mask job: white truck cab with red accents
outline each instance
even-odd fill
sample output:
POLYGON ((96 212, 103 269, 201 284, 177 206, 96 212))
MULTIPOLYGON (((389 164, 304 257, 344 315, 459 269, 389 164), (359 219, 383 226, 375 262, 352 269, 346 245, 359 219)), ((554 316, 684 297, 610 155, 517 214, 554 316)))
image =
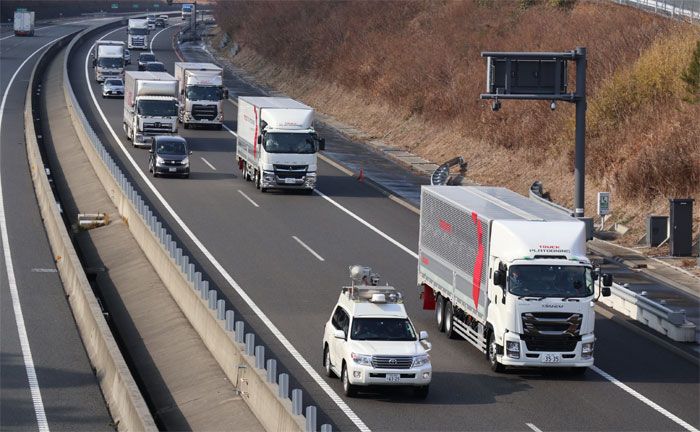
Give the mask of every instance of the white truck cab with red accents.
POLYGON ((451 338, 462 337, 484 352, 493 370, 500 371, 506 366, 521 367, 570 367, 582 372, 593 363, 595 313, 593 308, 597 293, 609 296, 612 279, 608 274, 600 276, 587 257, 585 227, 583 222, 504 188, 491 187, 441 186, 424 186, 421 194, 418 283, 422 290, 424 309, 435 309, 437 328, 451 338))

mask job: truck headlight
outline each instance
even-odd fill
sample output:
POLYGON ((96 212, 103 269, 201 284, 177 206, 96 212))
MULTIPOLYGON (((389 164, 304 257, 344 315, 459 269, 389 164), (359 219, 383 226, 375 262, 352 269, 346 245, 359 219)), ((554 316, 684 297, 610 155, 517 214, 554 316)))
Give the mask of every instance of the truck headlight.
POLYGON ((584 359, 591 359, 593 355, 594 347, 594 342, 588 342, 582 344, 581 354, 581 358, 584 359))
POLYGON ((520 358, 520 342, 518 341, 507 341, 506 344, 506 353, 508 357, 517 359, 520 358))
POLYGON ((370 366, 372 365, 372 356, 370 355, 359 354, 355 353, 351 353, 351 357, 354 362, 359 365, 370 366))
POLYGON ((428 354, 424 354, 424 355, 415 356, 413 359, 412 368, 419 367, 430 363, 430 358, 428 354))
POLYGON ((273 172, 263 172, 263 179, 264 181, 273 182, 275 181, 275 176, 273 172))
POLYGON ((156 164, 159 165, 163 165, 165 163, 164 159, 159 156, 157 156, 156 159, 156 164))

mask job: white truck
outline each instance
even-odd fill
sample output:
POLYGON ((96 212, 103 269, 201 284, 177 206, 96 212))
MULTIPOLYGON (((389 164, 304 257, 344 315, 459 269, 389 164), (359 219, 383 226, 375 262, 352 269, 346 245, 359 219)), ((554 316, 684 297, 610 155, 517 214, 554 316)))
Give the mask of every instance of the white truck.
POLYGON ((175 76, 179 84, 179 120, 187 130, 191 124, 206 125, 212 125, 221 130, 223 123, 223 103, 228 97, 228 90, 223 87, 223 69, 210 63, 175 62, 175 76))
POLYGON ((128 33, 127 44, 129 49, 136 49, 149 50, 149 34, 148 19, 129 19, 127 33, 128 33))
POLYGON ((15 36, 33 36, 34 34, 35 12, 31 11, 21 10, 16 10, 14 13, 14 23, 13 27, 15 36))
POLYGON ((194 4, 183 4, 181 10, 181 16, 183 21, 188 20, 192 17, 194 10, 194 4))
POLYGON ((103 41, 96 42, 93 53, 93 66, 95 70, 95 78, 97 82, 102 82, 109 78, 122 78, 124 73, 125 66, 124 53, 124 42, 118 41, 103 41))
POLYGON ((271 188, 289 189, 301 189, 311 194, 316 184, 317 172, 317 151, 325 148, 325 139, 319 139, 313 127, 314 112, 312 108, 290 98, 278 97, 238 97, 237 144, 237 159, 244 178, 248 181, 254 180, 257 188, 264 192, 271 188))
POLYGON ((527 367, 568 367, 582 373, 594 363, 595 281, 599 281, 598 297, 610 295, 611 275, 601 275, 586 256, 586 235, 584 223, 543 204, 535 202, 507 189, 497 187, 423 186, 421 196, 418 273, 418 285, 422 288, 423 309, 434 309, 438 330, 446 332, 449 338, 462 337, 484 352, 493 371, 502 371, 504 366, 527 367))
POLYGON ((147 21, 147 26, 149 30, 153 30, 155 29, 156 19, 156 15, 154 14, 148 14, 146 19, 147 21))
POLYGON ((123 126, 127 139, 132 140, 134 147, 150 147, 154 135, 170 135, 177 132, 177 110, 178 83, 170 74, 163 72, 149 72, 127 71, 125 75, 124 96, 124 109, 123 126))

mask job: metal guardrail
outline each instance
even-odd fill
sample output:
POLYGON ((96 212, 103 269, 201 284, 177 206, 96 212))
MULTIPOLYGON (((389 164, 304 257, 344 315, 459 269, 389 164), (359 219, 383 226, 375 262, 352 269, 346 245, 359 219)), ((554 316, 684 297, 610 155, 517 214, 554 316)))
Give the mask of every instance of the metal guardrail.
POLYGON ((648 11, 678 19, 688 20, 694 23, 700 23, 700 0, 613 0, 617 3, 636 7, 648 11))
MULTIPOLYGON (((635 319, 677 341, 694 341, 695 325, 687 321, 685 310, 675 311, 642 295, 636 293, 615 282, 611 288, 612 301, 601 296, 602 302, 618 311, 635 319), (650 318, 649 314, 657 319, 654 323, 650 318), (676 328, 670 328, 663 323, 667 323, 676 328), (641 311, 634 311, 635 307, 641 311)), ((531 186, 529 192, 530 199, 539 202, 573 217, 573 211, 567 208, 552 202, 543 197, 543 184, 539 181, 535 181, 531 186)))
MULTIPOLYGON (((80 106, 69 79, 67 63, 72 49, 81 44, 84 38, 96 32, 121 25, 118 21, 85 30, 74 39, 68 47, 64 61, 63 74, 65 90, 70 99, 70 103, 95 151, 119 188, 119 192, 128 200, 152 235, 156 238, 169 257, 172 263, 178 267, 182 277, 186 279, 192 289, 208 306, 226 331, 233 334, 234 342, 240 345, 245 344, 243 354, 254 357, 256 367, 264 373, 269 384, 277 384, 279 392, 276 396, 287 404, 290 400, 289 383, 289 375, 285 373, 277 374, 277 363, 275 359, 265 359, 265 347, 260 345, 255 345, 255 333, 245 333, 245 325, 243 321, 235 321, 235 311, 226 308, 226 303, 216 288, 210 288, 210 282, 203 279, 203 274, 196 270, 196 266, 174 239, 176 237, 168 231, 119 166, 93 129, 80 106)), ((300 415, 305 418, 306 432, 314 432, 317 428, 317 407, 308 405, 302 414, 302 389, 292 389, 291 394, 291 403, 293 415, 300 415)), ((331 432, 331 425, 324 424, 320 427, 325 431, 331 432)))

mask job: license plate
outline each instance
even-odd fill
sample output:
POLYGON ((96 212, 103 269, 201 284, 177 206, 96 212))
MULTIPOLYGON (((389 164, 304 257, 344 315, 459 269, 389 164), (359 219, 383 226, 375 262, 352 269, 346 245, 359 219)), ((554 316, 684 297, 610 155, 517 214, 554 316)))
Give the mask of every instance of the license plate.
POLYGON ((292 178, 285 178, 285 183, 289 184, 293 184, 296 183, 296 179, 292 178))
POLYGON ((169 170, 169 172, 176 172, 176 168, 172 167, 170 167, 169 170))
POLYGON ((396 382, 400 381, 400 374, 396 373, 390 373, 386 374, 386 381, 389 382, 396 382))
POLYGON ((542 360, 543 363, 559 363, 560 361, 560 356, 555 354, 544 354, 542 360))

